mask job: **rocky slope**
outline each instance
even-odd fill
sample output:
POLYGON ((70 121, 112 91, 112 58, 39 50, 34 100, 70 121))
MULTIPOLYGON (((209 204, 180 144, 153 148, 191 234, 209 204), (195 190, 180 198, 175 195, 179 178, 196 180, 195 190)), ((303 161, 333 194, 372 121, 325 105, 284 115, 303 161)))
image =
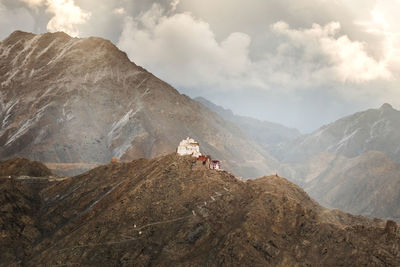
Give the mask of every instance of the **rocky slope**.
POLYGON ((199 102, 222 117, 224 119, 233 123, 239 127, 250 137, 258 144, 267 151, 271 149, 271 147, 275 146, 279 144, 288 142, 293 140, 301 136, 301 134, 297 129, 291 128, 275 123, 265 121, 261 121, 250 117, 236 115, 230 110, 217 105, 202 97, 198 97, 194 99, 199 102))
POLYGON ((53 181, 57 180, 48 168, 38 162, 33 162, 25 159, 15 158, 0 163, 0 261, 0 266, 7 266, 18 258, 26 257, 26 253, 32 250, 34 243, 40 236, 40 220, 39 215, 41 203, 39 192, 48 186, 53 181))
POLYGON ((1 264, 15 266, 59 265, 146 266, 152 265, 163 266, 230 266, 234 265, 261 266, 359 266, 363 265, 386 266, 396 266, 400 260, 400 232, 396 223, 369 219, 323 208, 311 199, 299 188, 283 178, 274 176, 245 181, 238 180, 229 173, 206 169, 194 159, 173 154, 151 160, 141 159, 128 163, 114 163, 99 167, 79 176, 52 183, 29 195, 25 192, 27 185, 20 181, 14 185, 19 191, 9 189, 13 179, 0 180, 3 193, 1 207, 19 204, 10 217, 1 212, 2 228, 0 255, 1 264), (15 200, 20 190, 25 197, 15 200), (13 243, 3 242, 12 239, 13 243), (23 233, 28 225, 27 234, 23 233), (27 218, 21 219, 27 213, 27 218))
POLYGON ((300 162, 309 159, 322 153, 327 153, 346 156, 347 157, 354 157, 368 151, 380 151, 391 157, 395 161, 400 162, 400 145, 398 144, 400 139, 400 111, 396 110, 389 104, 384 104, 378 109, 371 109, 348 116, 322 127, 313 133, 299 138, 282 146, 273 153, 276 157, 285 162, 300 162))
POLYGON ((271 157, 236 126, 226 121, 197 102, 184 95, 179 94, 177 90, 130 61, 124 52, 120 51, 110 42, 100 38, 72 38, 64 33, 49 33, 38 35, 17 31, 4 40, 0 44, 0 159, 21 156, 44 162, 61 163, 80 163, 93 164, 109 162, 110 158, 117 157, 123 160, 129 160, 142 157, 151 157, 174 152, 179 141, 189 136, 200 142, 202 152, 210 154, 223 161, 224 167, 242 176, 251 177, 272 172, 276 165, 275 160, 271 157))

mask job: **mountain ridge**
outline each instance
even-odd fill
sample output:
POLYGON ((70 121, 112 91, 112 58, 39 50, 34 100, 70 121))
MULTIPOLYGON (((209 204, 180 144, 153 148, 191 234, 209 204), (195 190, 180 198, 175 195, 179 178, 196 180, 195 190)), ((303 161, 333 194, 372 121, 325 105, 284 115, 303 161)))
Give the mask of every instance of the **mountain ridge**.
POLYGON ((203 265, 217 266, 244 265, 284 266, 297 264, 308 265, 353 265, 374 264, 378 266, 396 266, 400 258, 397 248, 400 244, 400 232, 396 223, 347 214, 337 210, 330 211, 320 206, 301 189, 283 178, 276 176, 263 177, 255 180, 242 181, 227 172, 211 170, 198 163, 194 157, 172 154, 152 159, 139 159, 129 163, 111 163, 94 169, 84 174, 45 185, 37 193, 27 190, 25 180, 16 180, 13 185, 17 190, 11 190, 12 179, 0 179, 0 190, 10 197, 0 199, 1 207, 15 207, 18 212, 14 212, 12 217, 0 218, 9 226, 3 234, 4 242, 16 235, 12 243, 0 242, 0 257, 4 263, 14 263, 34 266, 38 264, 55 265, 75 264, 86 265, 157 265, 168 266, 179 264, 184 266, 203 265), (18 220, 25 228, 6 220, 18 220), (21 201, 13 202, 15 197, 20 197, 21 201), (28 217, 20 216, 27 213, 28 217))
POLYGON ((352 114, 344 117, 322 127, 310 134, 305 135, 293 141, 280 146, 276 151, 270 151, 273 155, 283 162, 300 162, 323 152, 342 155, 348 157, 354 157, 370 150, 380 151, 386 154, 396 161, 400 163, 400 146, 394 146, 400 138, 400 135, 397 130, 400 126, 400 111, 396 110, 390 104, 386 103, 377 109, 370 109, 352 114))

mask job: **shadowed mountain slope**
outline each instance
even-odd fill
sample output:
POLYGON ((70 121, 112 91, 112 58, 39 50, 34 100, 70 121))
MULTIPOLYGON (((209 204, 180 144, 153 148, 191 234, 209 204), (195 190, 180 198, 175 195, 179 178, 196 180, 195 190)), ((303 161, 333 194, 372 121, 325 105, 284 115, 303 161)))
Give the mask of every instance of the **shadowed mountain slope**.
MULTIPOLYGON (((206 169, 194 159, 172 154, 150 160, 141 159, 128 163, 114 163, 99 167, 82 175, 51 183, 35 195, 40 201, 26 199, 36 204, 36 217, 32 216, 32 227, 38 231, 24 247, 23 254, 14 255, 13 251, 21 251, 22 247, 4 249, 5 243, 0 247, 2 262, 10 265, 13 261, 25 266, 48 265, 84 265, 129 266, 170 265, 193 266, 229 266, 236 265, 259 266, 291 266, 295 265, 356 266, 371 264, 377 266, 396 266, 400 259, 400 239, 398 226, 392 222, 385 222, 325 209, 312 200, 298 187, 283 178, 272 176, 244 182, 225 172, 206 169)), ((18 241, 22 227, 4 231, 2 235, 6 237, 13 233, 18 241)), ((11 194, 6 187, 11 181, 2 181, 2 188, 11 194)), ((13 200, 4 199, 1 206, 8 205, 13 200)), ((25 211, 20 209, 13 212, 14 216, 25 211)))

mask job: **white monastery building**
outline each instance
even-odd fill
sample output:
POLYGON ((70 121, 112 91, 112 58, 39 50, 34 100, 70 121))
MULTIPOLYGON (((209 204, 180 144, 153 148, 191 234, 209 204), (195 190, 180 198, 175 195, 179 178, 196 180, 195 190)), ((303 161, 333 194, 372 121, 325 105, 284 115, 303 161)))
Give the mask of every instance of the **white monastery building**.
POLYGON ((195 142, 195 140, 188 137, 187 138, 187 139, 182 140, 179 145, 177 151, 178 154, 182 156, 186 155, 190 155, 197 158, 202 155, 200 152, 199 142, 195 142))

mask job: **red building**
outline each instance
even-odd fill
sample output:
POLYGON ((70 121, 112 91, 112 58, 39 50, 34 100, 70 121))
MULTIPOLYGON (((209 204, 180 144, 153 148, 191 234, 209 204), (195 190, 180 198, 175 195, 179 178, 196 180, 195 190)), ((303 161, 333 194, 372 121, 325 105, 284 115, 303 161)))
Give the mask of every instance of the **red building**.
POLYGON ((212 160, 210 163, 209 168, 215 170, 219 170, 221 169, 221 165, 220 161, 216 160, 212 160))
POLYGON ((198 157, 197 160, 202 162, 203 165, 206 165, 210 160, 210 158, 209 157, 205 155, 202 155, 198 157))

